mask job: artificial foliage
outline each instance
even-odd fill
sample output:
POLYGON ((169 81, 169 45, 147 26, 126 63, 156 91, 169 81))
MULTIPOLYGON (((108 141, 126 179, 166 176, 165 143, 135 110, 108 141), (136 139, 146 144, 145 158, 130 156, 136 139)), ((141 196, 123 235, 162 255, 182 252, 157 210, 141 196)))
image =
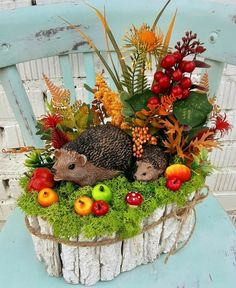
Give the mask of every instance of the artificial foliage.
MULTIPOLYGON (((44 74, 45 83, 51 95, 51 100, 47 102, 47 112, 37 123, 37 133, 46 142, 45 150, 34 150, 26 159, 25 164, 29 169, 26 177, 22 177, 21 182, 23 192, 18 201, 18 205, 27 215, 44 217, 52 226, 55 236, 65 238, 76 237, 82 234, 89 239, 109 235, 116 233, 124 239, 140 233, 142 220, 151 215, 156 208, 175 203, 181 207, 185 204, 190 194, 202 187, 206 176, 212 172, 213 168, 207 153, 220 146, 220 139, 229 132, 232 127, 216 102, 216 98, 209 93, 209 83, 207 70, 210 66, 200 59, 206 49, 196 33, 188 31, 179 36, 179 40, 172 49, 169 45, 177 14, 176 11, 171 19, 166 33, 161 32, 159 21, 170 0, 169 0, 151 24, 143 23, 140 27, 133 25, 125 35, 122 49, 118 44, 104 14, 90 5, 104 28, 109 62, 82 28, 63 19, 69 26, 80 34, 101 61, 104 70, 97 74, 94 87, 83 86, 94 94, 91 103, 83 103, 79 100, 72 101, 70 91, 63 87, 58 87, 44 74), (28 191, 28 182, 34 168, 43 167, 52 168, 54 174, 61 168, 61 177, 54 176, 54 180, 69 179, 81 184, 76 178, 78 174, 74 173, 73 178, 63 178, 69 170, 73 170, 78 163, 78 151, 74 148, 80 141, 72 143, 75 163, 66 163, 62 168, 53 162, 58 161, 55 156, 61 154, 57 150, 63 148, 66 155, 69 142, 81 137, 93 129, 108 127, 110 125, 118 127, 121 134, 125 135, 130 144, 129 175, 122 176, 102 182, 111 189, 113 197, 106 215, 98 217, 92 214, 82 217, 76 214, 73 207, 76 199, 82 195, 91 197, 93 188, 89 186, 81 187, 69 181, 58 181, 53 188, 58 194, 59 202, 43 209, 38 203, 37 193, 28 191), (158 145, 159 153, 165 153, 170 166, 177 163, 184 165, 191 173, 191 179, 186 182, 182 180, 178 189, 173 190, 173 181, 180 181, 180 171, 170 180, 164 172, 167 167, 163 167, 162 178, 156 179, 160 174, 156 173, 155 181, 145 182, 133 181, 137 175, 135 170, 143 159, 147 145, 154 147, 158 145), (136 209, 129 208, 124 199, 129 191, 135 191, 143 195, 143 203, 136 209), (193 75, 197 68, 202 70, 202 76, 199 82, 195 81, 193 75), (108 85, 107 74, 113 82, 115 89, 108 85), (152 72, 153 77, 150 82, 147 76, 152 72), (116 60, 111 57, 116 53, 116 60)), ((103 134, 89 139, 94 143, 102 143, 98 149, 97 153, 109 148, 103 134)), ((104 161, 111 163, 114 158, 112 152, 104 161)), ((87 155, 79 155, 84 161, 84 170, 87 159, 87 155)), ((157 167, 148 167, 154 171, 157 167)), ((89 143, 83 143, 87 148, 89 143)), ((143 176, 149 171, 144 171, 143 176)))
POLYGON ((77 185, 71 182, 61 182, 55 189, 59 196, 59 202, 47 208, 43 208, 38 204, 37 197, 37 192, 29 193, 27 190, 28 178, 24 176, 20 181, 21 186, 24 192, 18 200, 18 206, 23 210, 26 215, 39 216, 48 221, 52 225, 54 236, 68 239, 71 237, 76 237, 82 233, 86 237, 90 239, 94 237, 110 236, 115 233, 122 238, 128 238, 140 233, 141 223, 144 219, 152 214, 155 209, 163 207, 168 204, 175 203, 180 207, 185 205, 189 195, 202 187, 204 183, 204 178, 200 175, 194 174, 190 181, 183 184, 176 194, 165 187, 165 178, 162 178, 158 181, 146 183, 138 182, 129 182, 124 176, 120 176, 111 180, 102 182, 112 190, 112 196, 109 213, 101 217, 95 217, 91 214, 88 216, 82 217, 76 214, 73 208, 74 202, 79 196, 92 196, 92 187, 88 186, 81 188, 77 185), (139 191, 143 197, 143 204, 137 208, 129 208, 125 201, 125 195, 131 191, 139 191))

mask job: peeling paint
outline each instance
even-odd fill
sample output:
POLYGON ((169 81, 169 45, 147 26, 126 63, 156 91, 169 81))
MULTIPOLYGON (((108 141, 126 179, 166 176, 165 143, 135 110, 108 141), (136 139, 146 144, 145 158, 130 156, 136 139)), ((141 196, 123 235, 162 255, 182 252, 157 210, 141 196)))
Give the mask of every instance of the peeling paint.
POLYGON ((72 50, 78 50, 79 47, 87 44, 87 42, 85 41, 80 41, 82 42, 78 42, 73 45, 72 50))
MULTIPOLYGON (((35 33, 35 38, 38 40, 40 40, 44 38, 48 38, 49 39, 54 36, 60 32, 67 30, 71 30, 72 28, 68 26, 61 26, 63 27, 58 27, 45 30, 40 30, 40 31, 35 33)), ((82 25, 76 25, 76 27, 80 27, 82 25)))
POLYGON ((231 16, 231 18, 234 24, 235 23, 236 25, 236 15, 232 15, 234 16, 231 16))

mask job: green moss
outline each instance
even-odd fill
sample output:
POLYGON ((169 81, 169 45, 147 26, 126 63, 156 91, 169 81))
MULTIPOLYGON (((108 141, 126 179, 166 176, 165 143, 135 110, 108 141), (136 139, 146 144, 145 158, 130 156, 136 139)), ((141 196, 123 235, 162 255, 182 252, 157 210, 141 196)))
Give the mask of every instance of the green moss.
POLYGON ((165 179, 160 177, 159 181, 147 183, 137 182, 130 183, 125 177, 121 176, 111 180, 103 182, 111 189, 113 196, 110 205, 109 213, 101 217, 96 217, 91 214, 85 217, 81 217, 75 213, 73 207, 75 199, 83 195, 91 197, 92 193, 92 187, 88 186, 80 188, 78 185, 70 182, 61 182, 55 189, 59 196, 59 203, 53 205, 47 208, 43 208, 37 203, 37 192, 28 193, 26 189, 28 181, 27 177, 21 177, 20 184, 24 191, 18 200, 18 206, 24 211, 26 215, 39 216, 43 217, 52 225, 55 236, 67 239, 71 237, 76 237, 82 233, 88 238, 99 237, 111 235, 115 232, 119 234, 122 238, 132 237, 140 232, 140 225, 143 219, 151 214, 158 207, 162 207, 167 204, 174 203, 182 207, 186 202, 188 195, 200 188, 204 184, 204 179, 198 175, 193 175, 190 181, 183 183, 178 192, 174 193, 165 187, 165 179), (143 198, 143 204, 136 209, 129 208, 124 201, 126 194, 130 191, 136 191, 142 194, 143 198))

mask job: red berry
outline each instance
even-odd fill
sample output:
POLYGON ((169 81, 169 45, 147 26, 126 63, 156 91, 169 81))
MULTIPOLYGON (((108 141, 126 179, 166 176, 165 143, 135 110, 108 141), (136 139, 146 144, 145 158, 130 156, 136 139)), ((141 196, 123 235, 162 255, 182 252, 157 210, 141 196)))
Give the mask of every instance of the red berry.
POLYGON ((180 69, 178 69, 174 71, 172 75, 172 79, 175 81, 180 81, 182 78, 182 73, 180 69))
POLYGON ((147 105, 156 106, 159 104, 159 101, 157 97, 154 96, 150 98, 149 97, 147 105))
POLYGON ((157 81, 157 83, 160 79, 161 78, 164 76, 164 73, 160 71, 156 71, 158 72, 155 72, 154 77, 155 81, 157 81))
POLYGON ((182 88, 187 89, 191 87, 192 83, 191 79, 189 77, 185 77, 181 80, 180 84, 182 88))
POLYGON ((166 187, 171 190, 174 191, 176 191, 180 189, 182 183, 181 180, 175 177, 173 178, 167 179, 166 183, 166 187))
POLYGON ((176 52, 172 52, 174 53, 172 54, 175 58, 177 62, 180 62, 182 60, 182 56, 180 52, 178 51, 174 51, 176 52))
POLYGON ((168 88, 170 85, 170 78, 166 75, 165 75, 159 80, 159 84, 161 88, 168 88))
POLYGON ((176 59, 173 55, 169 54, 168 56, 167 54, 161 62, 161 67, 165 68, 166 69, 173 67, 176 63, 176 59))
POLYGON ((180 86, 179 85, 175 85, 177 86, 172 87, 171 92, 172 95, 176 97, 181 98, 182 96, 182 90, 180 86))
POLYGON ((165 71, 165 75, 169 76, 170 77, 171 77, 174 71, 172 68, 167 69, 165 71))
POLYGON ((153 88, 151 89, 153 93, 158 94, 160 93, 161 89, 160 85, 159 84, 155 84, 151 87, 153 88))
POLYGON ((181 63, 180 61, 179 68, 182 72, 185 72, 184 67, 187 62, 188 61, 182 61, 181 63))
POLYGON ((183 71, 186 72, 190 73, 194 70, 196 66, 194 62, 195 61, 186 61, 185 65, 184 63, 183 71))
POLYGON ((190 92, 189 89, 183 89, 182 91, 182 95, 181 99, 185 99, 189 97, 190 92))

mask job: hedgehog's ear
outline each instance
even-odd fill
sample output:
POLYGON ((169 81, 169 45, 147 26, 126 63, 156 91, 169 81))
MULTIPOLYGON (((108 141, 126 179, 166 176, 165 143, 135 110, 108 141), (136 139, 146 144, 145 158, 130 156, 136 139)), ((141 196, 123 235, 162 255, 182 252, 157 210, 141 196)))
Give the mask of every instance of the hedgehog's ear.
POLYGON ((87 157, 85 155, 82 154, 78 155, 77 159, 76 160, 76 161, 79 166, 84 166, 85 165, 87 161, 87 157))
POLYGON ((152 167, 152 165, 148 165, 147 168, 147 169, 151 169, 152 167))
POLYGON ((59 158, 61 154, 61 150, 57 149, 54 151, 55 158, 59 158))

